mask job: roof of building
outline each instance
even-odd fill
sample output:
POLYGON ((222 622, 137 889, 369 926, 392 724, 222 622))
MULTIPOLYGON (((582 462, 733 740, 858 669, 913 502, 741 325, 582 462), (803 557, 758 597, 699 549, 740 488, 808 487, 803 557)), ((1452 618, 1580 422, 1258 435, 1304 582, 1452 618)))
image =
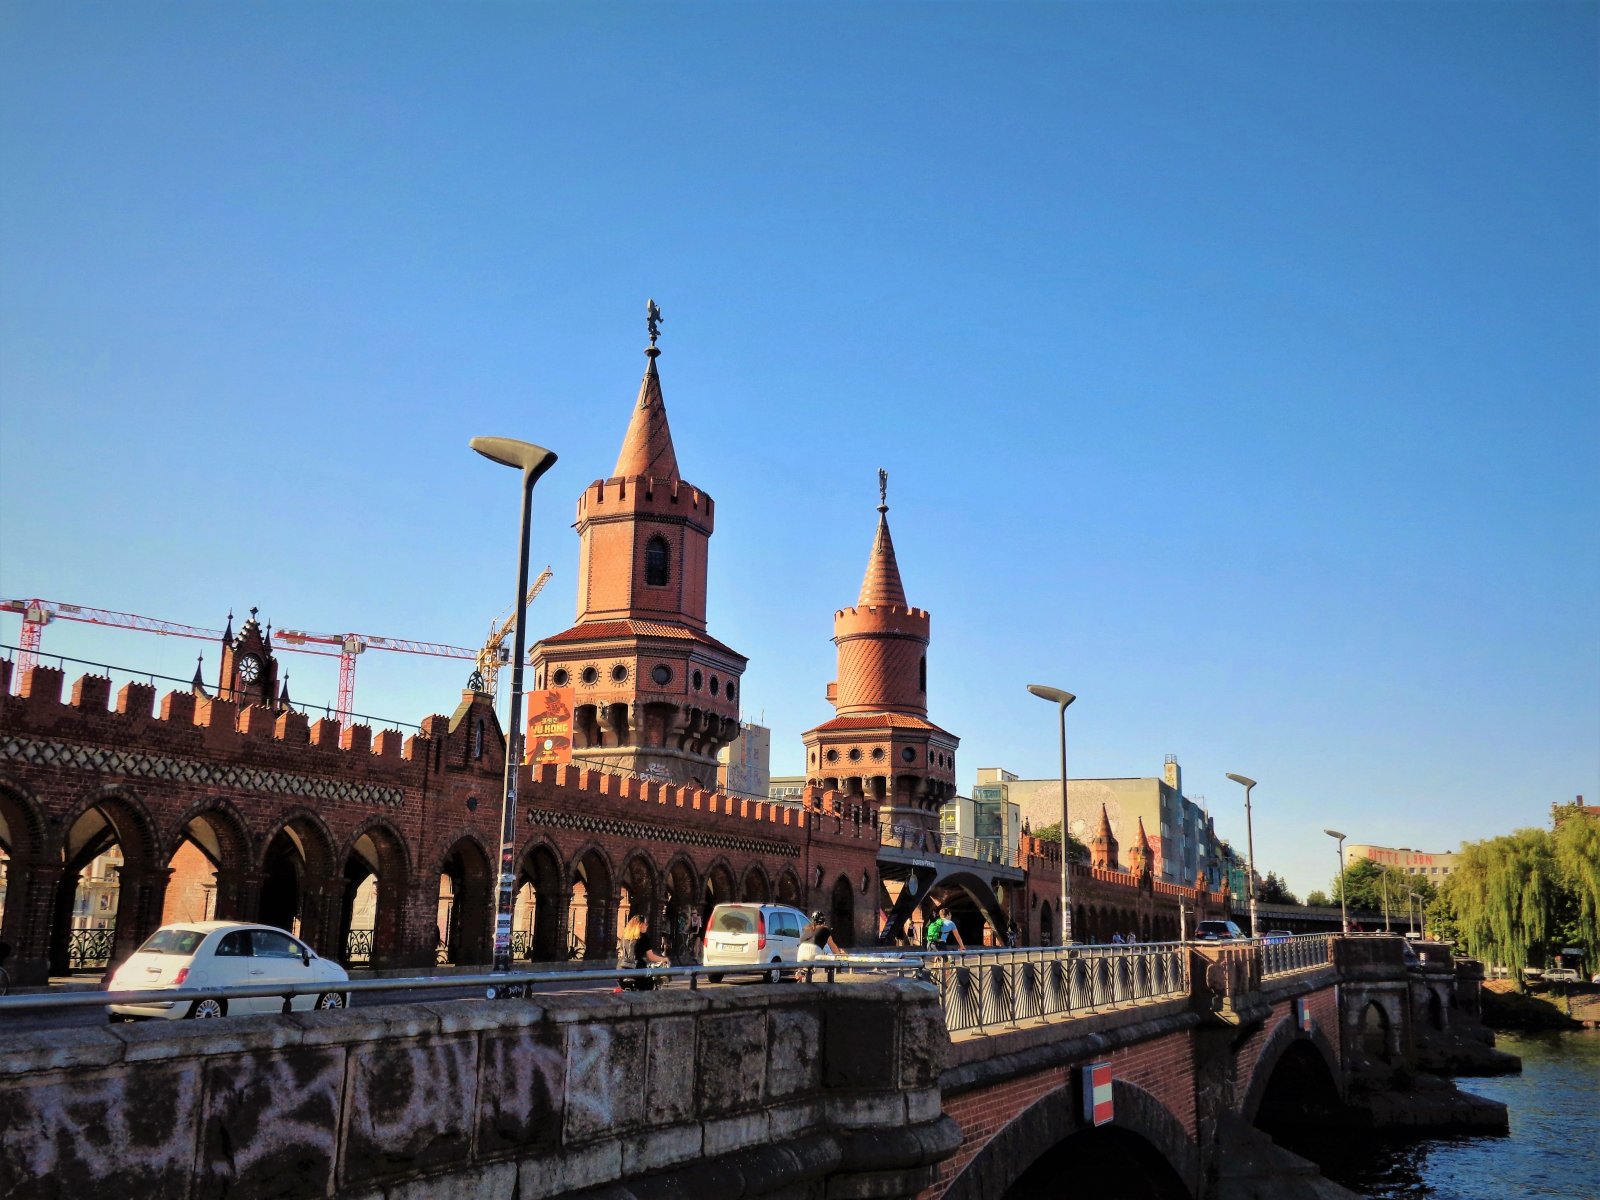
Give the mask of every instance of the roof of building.
POLYGON ((744 662, 746 657, 705 633, 684 626, 655 621, 631 619, 618 619, 577 625, 559 633, 540 639, 540 644, 588 641, 623 640, 641 637, 692 641, 713 648, 744 662))
POLYGON ((890 606, 909 607, 904 590, 886 518, 887 505, 879 505, 880 519, 859 595, 858 606, 890 606))
POLYGON ((836 717, 805 732, 840 732, 883 728, 912 729, 934 732, 953 738, 952 734, 924 718, 906 714, 886 712, 882 713, 836 717))
POLYGON ((652 477, 658 480, 677 482, 680 477, 656 366, 657 351, 652 347, 647 353, 649 361, 612 477, 652 477))

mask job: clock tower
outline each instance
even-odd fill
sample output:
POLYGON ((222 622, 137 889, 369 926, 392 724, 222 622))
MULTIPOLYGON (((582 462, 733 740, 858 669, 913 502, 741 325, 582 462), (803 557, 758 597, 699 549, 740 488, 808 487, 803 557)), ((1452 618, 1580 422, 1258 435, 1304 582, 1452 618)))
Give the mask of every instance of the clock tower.
POLYGON ((241 708, 253 705, 275 708, 278 700, 278 665, 271 647, 270 629, 264 633, 256 618, 257 608, 251 608, 249 619, 242 625, 236 637, 233 632, 233 618, 230 612, 227 628, 223 635, 219 684, 219 698, 237 703, 241 708))

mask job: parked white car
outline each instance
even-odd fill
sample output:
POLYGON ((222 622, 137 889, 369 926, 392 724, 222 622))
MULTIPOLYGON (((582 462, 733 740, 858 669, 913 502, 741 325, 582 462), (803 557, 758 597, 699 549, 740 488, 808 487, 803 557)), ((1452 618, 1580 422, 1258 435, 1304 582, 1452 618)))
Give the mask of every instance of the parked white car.
POLYGON ((1579 972, 1572 968, 1552 968, 1544 971, 1542 980, 1546 983, 1555 983, 1576 984, 1582 981, 1579 972))
MULTIPOLYGON (((328 989, 294 997, 292 1007, 296 1010, 345 1008, 350 995, 336 986, 348 982, 348 974, 341 965, 322 958, 300 940, 276 927, 240 922, 206 921, 169 924, 159 929, 110 976, 108 991, 162 991, 181 987, 208 988, 294 984, 328 989)), ((282 996, 268 996, 174 1002, 157 1000, 108 1006, 111 1017, 206 1018, 248 1013, 281 1013, 282 996)))
MULTIPOLYGON (((731 903, 716 905, 706 926, 702 963, 708 967, 744 968, 742 972, 730 969, 729 974, 759 972, 770 982, 780 982, 785 968, 793 969, 798 962, 802 931, 809 923, 809 916, 797 909, 786 905, 747 903, 731 903)), ((723 973, 709 974, 711 982, 721 981, 723 973)))

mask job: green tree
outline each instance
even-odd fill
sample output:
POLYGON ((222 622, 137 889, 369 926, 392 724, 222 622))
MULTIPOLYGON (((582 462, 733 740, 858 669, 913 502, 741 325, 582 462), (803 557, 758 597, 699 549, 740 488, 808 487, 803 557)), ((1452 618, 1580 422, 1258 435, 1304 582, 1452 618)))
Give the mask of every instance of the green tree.
POLYGON ((1432 886, 1426 878, 1408 874, 1402 868, 1380 864, 1370 859, 1362 859, 1347 867, 1333 882, 1335 905, 1341 893, 1346 895, 1349 910, 1382 913, 1387 911, 1391 924, 1405 924, 1409 892, 1416 892, 1427 898, 1432 897, 1432 886))
POLYGON ((1545 962, 1556 936, 1560 910, 1571 902, 1558 861, 1553 834, 1532 827, 1490 840, 1463 844, 1444 889, 1461 939, 1471 952, 1493 963, 1507 965, 1521 988, 1521 967, 1545 962))
POLYGON ((1306 905, 1312 907, 1330 907, 1335 903, 1328 894, 1319 889, 1308 894, 1305 900, 1306 905))
POLYGON ((1564 944, 1582 946, 1589 961, 1594 962, 1600 947, 1600 820, 1575 814, 1562 821, 1552 837, 1556 863, 1568 901, 1562 940, 1564 944))
POLYGON ((1286 905, 1296 905, 1300 903, 1296 896, 1289 890, 1286 883, 1274 872, 1270 871, 1264 879, 1258 892, 1258 900, 1263 903, 1286 905))
MULTIPOLYGON (((1070 845, 1069 852, 1071 862, 1090 863, 1090 855, 1087 847, 1078 838, 1069 835, 1070 845)), ((1061 823, 1059 821, 1033 831, 1033 836, 1043 841, 1052 842, 1059 844, 1061 840, 1061 823)))

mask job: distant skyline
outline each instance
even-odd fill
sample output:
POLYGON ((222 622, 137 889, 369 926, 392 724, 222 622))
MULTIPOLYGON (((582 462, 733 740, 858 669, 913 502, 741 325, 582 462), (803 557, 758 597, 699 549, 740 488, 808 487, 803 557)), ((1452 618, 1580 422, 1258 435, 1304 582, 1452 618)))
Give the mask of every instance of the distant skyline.
MULTIPOLYGON (((710 631, 749 658, 741 709, 771 727, 775 774, 801 771, 800 732, 828 717, 832 612, 855 601, 872 540, 879 466, 889 470, 889 518, 909 601, 931 611, 930 717, 962 738, 957 782, 968 793, 978 767, 1055 775, 1055 715, 1025 684, 1069 688, 1069 774, 1154 777, 1170 752, 1226 837, 1244 845, 1242 793, 1224 772, 1253 776, 1257 863, 1304 896, 1334 875, 1333 825, 1358 842, 1436 850, 1548 820, 1550 803, 1600 796, 1600 55, 1596 4, 878 4, 866 6, 131 3, 9 5, 0 52, 0 596, 49 598, 215 628, 254 605, 276 626, 476 645, 513 600, 516 482, 466 448, 481 433, 535 440, 561 456, 536 493, 532 561, 555 575, 529 614, 530 641, 570 624, 578 568, 573 509, 582 487, 612 470, 644 364, 646 298, 663 307, 661 381, 683 475, 718 503, 710 566, 710 631)), ((359 660, 357 708, 404 722, 454 708, 471 663, 371 652, 359 660)), ((45 651, 188 678, 203 645, 60 622, 45 631, 45 651)), ((334 702, 335 660, 284 655, 297 702, 334 702)))

